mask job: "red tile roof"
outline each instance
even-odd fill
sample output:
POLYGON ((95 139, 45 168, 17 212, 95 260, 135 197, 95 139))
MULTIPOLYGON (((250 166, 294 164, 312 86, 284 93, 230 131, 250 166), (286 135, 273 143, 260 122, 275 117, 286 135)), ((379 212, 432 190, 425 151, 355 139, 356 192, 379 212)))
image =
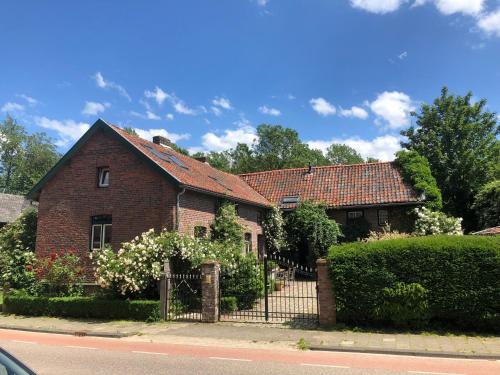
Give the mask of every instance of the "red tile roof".
POLYGON ((270 206, 270 202, 247 184, 244 180, 235 175, 223 172, 214 168, 207 164, 180 153, 170 148, 165 147, 129 134, 119 127, 112 125, 108 125, 117 133, 124 138, 133 146, 148 157, 179 182, 180 185, 189 189, 202 191, 237 200, 264 206, 270 206))
POLYGON ((271 202, 283 208, 294 208, 296 204, 282 204, 283 197, 299 197, 300 201, 310 200, 317 203, 324 202, 330 207, 340 207, 391 204, 418 203, 419 197, 409 184, 405 183, 398 169, 393 162, 381 162, 350 165, 341 165, 317 167, 313 167, 312 173, 308 173, 308 168, 286 169, 244 174, 240 175, 248 184, 271 202))
POLYGON ((495 227, 488 228, 477 232, 471 233, 474 235, 500 235, 500 226, 497 226, 495 227))

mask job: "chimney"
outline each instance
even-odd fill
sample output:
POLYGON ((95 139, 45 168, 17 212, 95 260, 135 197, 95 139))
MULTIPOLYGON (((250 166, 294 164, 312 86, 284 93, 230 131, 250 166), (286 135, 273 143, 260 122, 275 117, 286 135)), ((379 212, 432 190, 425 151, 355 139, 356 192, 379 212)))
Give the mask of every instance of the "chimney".
POLYGON ((207 157, 205 156, 198 156, 200 157, 195 157, 195 160, 199 161, 203 163, 207 163, 207 157))
POLYGON ((153 143, 167 147, 171 148, 172 143, 168 138, 161 136, 153 136, 153 143))

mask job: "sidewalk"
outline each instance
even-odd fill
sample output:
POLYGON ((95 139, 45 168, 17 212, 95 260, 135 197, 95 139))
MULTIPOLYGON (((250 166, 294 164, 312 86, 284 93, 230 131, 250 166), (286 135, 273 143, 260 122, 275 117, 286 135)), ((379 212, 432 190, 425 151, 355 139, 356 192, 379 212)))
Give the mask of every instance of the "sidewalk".
POLYGON ((123 321, 108 322, 41 317, 23 317, 11 315, 0 317, 0 329, 17 329, 34 331, 121 338, 122 340, 172 343, 211 346, 278 348, 296 349, 299 340, 303 339, 309 349, 394 354, 500 359, 500 337, 462 336, 441 336, 430 334, 386 334, 343 331, 304 330, 287 328, 277 325, 233 323, 221 323, 213 324, 173 322, 167 323, 150 323, 123 321))

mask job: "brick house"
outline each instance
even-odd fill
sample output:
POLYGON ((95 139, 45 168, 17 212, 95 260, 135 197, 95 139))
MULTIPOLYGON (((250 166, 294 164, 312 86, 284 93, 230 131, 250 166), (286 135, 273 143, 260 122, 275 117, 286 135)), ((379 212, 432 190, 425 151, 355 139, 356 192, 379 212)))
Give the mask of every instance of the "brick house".
POLYGON ((388 224, 394 229, 403 232, 411 230, 412 224, 411 219, 407 212, 423 202, 410 185, 404 181, 394 162, 371 163, 300 168, 243 174, 239 176, 263 196, 286 212, 294 209, 300 201, 308 200, 317 203, 321 202, 327 204, 327 212, 329 216, 342 226, 346 226, 358 219, 365 218, 372 230, 377 230, 388 224))
POLYGON ((195 159, 175 151, 167 139, 157 136, 151 142, 129 134, 120 128, 98 120, 29 193, 28 197, 39 202, 36 254, 46 257, 51 251, 74 248, 83 261, 88 277, 92 279, 91 252, 108 244, 117 250, 121 244, 152 228, 159 233, 162 229, 173 230, 196 236, 205 236, 221 202, 228 199, 236 204, 241 223, 245 228, 245 251, 263 253, 264 240, 260 221, 265 211, 275 204, 286 211, 294 209, 300 201, 326 202, 331 217, 341 224, 347 225, 350 219, 365 217, 374 229, 388 221, 395 229, 405 230, 408 220, 404 212, 421 201, 410 186, 404 181, 393 163, 375 163, 345 166, 335 166, 268 171, 237 176, 217 170, 201 159, 195 159))
POLYGON ((127 133, 120 128, 98 120, 29 193, 30 198, 39 202, 38 226, 36 244, 36 254, 46 257, 51 251, 74 248, 83 261, 89 278, 93 277, 89 253, 108 244, 117 250, 121 244, 152 228, 156 230, 178 230, 183 233, 200 236, 206 233, 215 216, 216 211, 223 199, 236 203, 241 222, 245 228, 246 251, 258 252, 258 245, 262 248, 264 243, 260 223, 263 211, 270 207, 270 203, 238 176, 222 172, 202 161, 191 158, 173 150, 165 138, 155 137, 153 143, 127 133))

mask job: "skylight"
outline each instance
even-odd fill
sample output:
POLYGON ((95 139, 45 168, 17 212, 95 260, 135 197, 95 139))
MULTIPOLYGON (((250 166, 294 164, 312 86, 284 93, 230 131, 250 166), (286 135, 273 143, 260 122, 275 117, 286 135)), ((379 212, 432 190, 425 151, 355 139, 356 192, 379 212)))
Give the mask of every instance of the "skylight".
POLYGON ((185 169, 188 169, 188 167, 183 164, 181 160, 176 157, 175 155, 169 153, 165 154, 177 165, 185 169))
POLYGON ((228 187, 221 181, 216 177, 212 176, 209 176, 209 178, 210 178, 226 189, 230 191, 232 191, 232 189, 228 187))
POLYGON ((170 159, 168 155, 168 154, 161 152, 157 150, 153 147, 145 144, 140 144, 144 147, 148 149, 151 153, 157 157, 162 160, 170 163, 170 159))
POLYGON ((282 198, 282 204, 295 204, 299 202, 299 196, 286 196, 282 198))

